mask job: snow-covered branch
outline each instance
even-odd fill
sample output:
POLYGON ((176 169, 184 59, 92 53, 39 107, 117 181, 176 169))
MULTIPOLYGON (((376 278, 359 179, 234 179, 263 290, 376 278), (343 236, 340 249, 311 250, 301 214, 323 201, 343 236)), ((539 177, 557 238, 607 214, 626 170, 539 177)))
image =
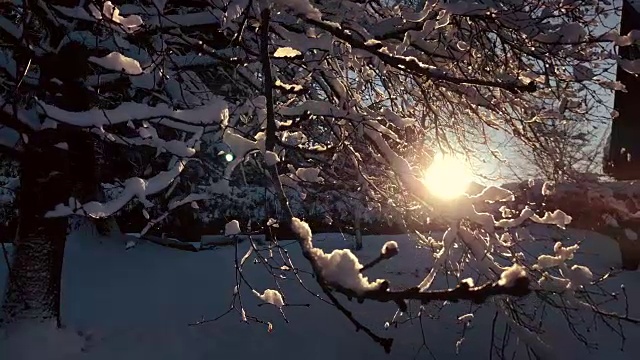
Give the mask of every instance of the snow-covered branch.
POLYGON ((122 103, 117 108, 108 110, 94 109, 83 112, 70 112, 40 101, 39 105, 44 115, 54 121, 81 127, 94 127, 101 128, 105 126, 145 120, 182 130, 195 133, 201 131, 203 127, 213 125, 225 125, 228 120, 228 112, 227 103, 221 99, 217 99, 206 105, 198 108, 185 110, 173 109, 168 104, 161 104, 154 106, 138 103, 122 103))
POLYGON ((75 199, 71 197, 69 205, 59 204, 54 209, 46 213, 45 217, 58 217, 72 215, 70 214, 84 215, 96 218, 102 218, 110 216, 125 206, 131 199, 136 198, 146 206, 152 206, 152 203, 147 198, 167 188, 180 174, 184 168, 187 161, 183 160, 177 160, 170 170, 161 172, 149 179, 145 179, 134 177, 127 180, 123 185, 121 193, 113 199, 104 203, 94 201, 82 204, 75 199))

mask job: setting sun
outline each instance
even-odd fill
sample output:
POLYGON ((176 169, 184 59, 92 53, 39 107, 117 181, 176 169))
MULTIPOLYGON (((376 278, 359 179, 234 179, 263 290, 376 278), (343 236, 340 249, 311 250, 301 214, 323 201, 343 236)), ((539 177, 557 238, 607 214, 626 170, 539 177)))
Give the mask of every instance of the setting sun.
POLYGON ((448 155, 437 154, 429 168, 424 172, 424 182, 430 192, 434 195, 444 199, 451 199, 460 196, 466 192, 472 180, 472 175, 467 163, 458 158, 448 155))

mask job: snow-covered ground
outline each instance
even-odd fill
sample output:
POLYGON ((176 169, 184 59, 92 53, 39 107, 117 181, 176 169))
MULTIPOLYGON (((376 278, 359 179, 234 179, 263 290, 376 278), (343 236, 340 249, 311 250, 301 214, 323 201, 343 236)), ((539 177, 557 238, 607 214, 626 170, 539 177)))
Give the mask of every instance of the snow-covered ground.
MULTIPOLYGON (((390 321, 396 311, 392 304, 350 303, 342 296, 337 296, 362 321, 379 335, 396 339, 390 356, 362 332, 357 332, 348 320, 333 307, 316 299, 300 285, 290 272, 283 271, 280 282, 286 303, 297 305, 283 308, 288 324, 274 305, 259 306, 262 302, 248 289, 241 290, 242 301, 246 314, 273 323, 273 331, 269 332, 265 324, 242 322, 240 313, 233 311, 216 321, 194 326, 188 324, 218 316, 229 308, 236 280, 234 265, 236 250, 231 246, 195 253, 171 249, 144 241, 125 251, 126 238, 96 238, 77 231, 69 237, 64 264, 62 312, 67 342, 53 337, 52 344, 61 359, 154 359, 281 359, 412 359, 419 351, 419 358, 449 359, 456 355, 456 344, 464 332, 464 340, 459 347, 458 359, 489 358, 494 310, 488 307, 479 311, 469 303, 428 305, 423 323, 427 349, 420 346, 423 342, 420 324, 416 319, 385 330, 385 322, 390 321), (472 311, 476 313, 468 328, 458 321, 458 317, 472 311)), ((640 352, 640 329, 631 326, 625 329, 628 340, 624 352, 620 351, 620 341, 601 325, 586 334, 601 347, 588 353, 572 335, 563 318, 551 314, 545 318, 543 337, 553 348, 559 359, 635 359, 640 352)), ((396 287, 417 285, 429 270, 430 255, 428 250, 417 248, 415 239, 403 235, 393 236, 369 236, 364 239, 365 249, 357 253, 363 264, 374 258, 386 240, 396 240, 401 253, 366 273, 371 277, 385 277, 396 287)), ((574 238, 584 239, 580 256, 587 261, 595 273, 602 273, 619 263, 616 247, 609 238, 574 231, 574 238)), ((640 278, 637 272, 622 274, 609 280, 612 291, 619 291, 622 282, 629 291, 632 314, 640 318, 640 278)), ((40 343, 25 347, 24 342, 0 340, 0 359, 19 360, 29 353, 41 354, 38 359, 54 359, 53 352, 42 354, 40 343)), ((259 292, 275 287, 271 276, 250 257, 245 266, 244 275, 259 292)), ((327 249, 351 246, 337 234, 318 234, 313 237, 315 245, 327 249)), ((307 268, 295 243, 286 248, 299 267, 307 268)), ((505 320, 498 316, 495 334, 502 341, 505 320)), ((311 292, 318 292, 318 287, 310 277, 302 275, 311 292)), ((238 259, 244 255, 248 246, 245 241, 237 250, 238 259)), ((0 279, 6 277, 6 265, 0 261, 0 279)), ((540 245, 553 247, 553 240, 541 240, 540 245)), ((526 352, 520 352, 516 358, 526 357, 526 352)), ((447 286, 436 282, 432 288, 447 286)), ((509 346, 507 356, 514 349, 509 346)), ((0 281, 1 292, 5 282, 0 281)))

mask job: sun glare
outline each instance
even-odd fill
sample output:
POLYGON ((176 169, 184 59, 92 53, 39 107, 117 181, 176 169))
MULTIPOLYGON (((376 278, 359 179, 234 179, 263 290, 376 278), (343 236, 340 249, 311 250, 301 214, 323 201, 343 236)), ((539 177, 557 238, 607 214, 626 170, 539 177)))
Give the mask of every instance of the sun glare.
POLYGON ((452 156, 447 155, 437 154, 434 159, 431 165, 424 174, 424 181, 429 191, 434 195, 444 199, 452 199, 461 196, 467 191, 472 179, 471 171, 467 163, 460 159, 452 156))

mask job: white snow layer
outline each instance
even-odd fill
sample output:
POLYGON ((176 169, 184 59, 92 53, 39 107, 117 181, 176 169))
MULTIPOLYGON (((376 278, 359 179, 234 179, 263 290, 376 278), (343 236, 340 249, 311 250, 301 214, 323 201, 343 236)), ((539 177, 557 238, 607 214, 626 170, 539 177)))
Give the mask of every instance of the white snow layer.
POLYGON ((561 242, 555 242, 554 248, 555 256, 547 255, 539 255, 537 262, 533 267, 533 269, 540 270, 558 266, 564 264, 566 260, 570 260, 573 259, 575 253, 579 248, 578 244, 567 247, 563 247, 561 242))
POLYGON ((533 267, 533 269, 537 270, 538 269, 545 269, 558 266, 565 262, 564 261, 561 257, 557 256, 544 255, 540 255, 537 260, 537 262, 533 267))
POLYGON ((512 266, 505 269, 502 273, 499 280, 498 285, 504 286, 506 287, 510 287, 514 285, 517 279, 527 276, 526 272, 523 267, 517 264, 513 264, 512 266))
POLYGON ((403 129, 412 124, 415 123, 415 119, 407 118, 403 118, 398 115, 389 108, 384 108, 382 112, 382 114, 388 121, 392 123, 397 127, 401 129, 403 129))
POLYGON ((320 268, 322 277, 329 283, 335 285, 351 290, 358 294, 368 291, 376 290, 382 284, 382 280, 377 280, 371 283, 368 278, 362 275, 359 270, 363 267, 356 256, 348 249, 337 249, 328 254, 321 249, 313 247, 310 251, 320 268))
POLYGON ((129 57, 125 56, 118 52, 112 52, 107 55, 103 57, 97 57, 91 56, 88 60, 101 66, 107 69, 117 71, 121 71, 129 75, 140 75, 143 71, 138 61, 129 57))
POLYGON ((393 256, 397 254, 398 252, 398 245, 396 241, 387 241, 383 246, 381 250, 381 254, 387 256, 393 256))
POLYGON ((553 224, 559 227, 563 228, 567 225, 572 221, 572 217, 560 210, 555 210, 553 213, 549 212, 545 212, 545 215, 541 218, 536 215, 531 216, 531 220, 539 223, 546 224, 553 224))
POLYGON ((589 268, 585 266, 577 265, 573 265, 570 270, 567 276, 573 285, 583 286, 584 285, 588 285, 593 279, 593 274, 589 268))
POLYGON ((225 235, 228 236, 236 235, 240 233, 241 232, 239 222, 236 220, 230 220, 225 226, 225 235))
POLYGON ((284 305, 284 301, 282 296, 280 292, 276 290, 270 289, 266 289, 263 294, 259 294, 256 290, 253 290, 254 294, 264 301, 275 306, 281 309, 284 305))
POLYGON ((105 218, 115 213, 128 203, 132 199, 137 197, 140 202, 147 207, 153 206, 146 197, 157 193, 168 187, 183 170, 187 161, 181 159, 170 169, 159 173, 153 177, 147 180, 137 177, 130 178, 125 181, 123 190, 117 197, 104 203, 93 201, 81 205, 75 198, 69 198, 69 205, 58 204, 54 209, 46 213, 44 217, 57 217, 66 216, 74 214, 99 218, 105 218))
POLYGON ((277 58, 295 57, 301 55, 301 52, 297 50, 290 47, 280 47, 274 52, 273 56, 277 58))
POLYGON ((298 168, 296 171, 296 175, 300 180, 308 182, 320 182, 322 178, 318 176, 320 171, 318 168, 298 168))
POLYGON ((196 133, 202 131, 202 126, 216 124, 226 125, 229 115, 227 102, 219 98, 215 98, 209 104, 192 109, 184 110, 177 110, 170 107, 166 104, 159 104, 155 106, 150 106, 146 104, 131 102, 124 103, 113 109, 103 109, 95 108, 82 112, 70 112, 38 100, 38 102, 45 115, 57 121, 81 127, 100 127, 144 119, 147 119, 153 123, 162 122, 163 125, 178 129, 196 133))
POLYGON ((312 242, 312 233, 308 224, 300 219, 293 217, 291 225, 292 229, 303 242, 303 246, 307 249, 319 268, 320 274, 325 281, 332 285, 351 290, 358 294, 377 289, 382 284, 383 280, 377 280, 371 283, 368 278, 362 275, 360 271, 363 267, 356 256, 348 249, 337 249, 327 254, 322 249, 313 247, 312 242))
POLYGON ((312 233, 310 228, 308 224, 305 222, 293 216, 292 221, 292 230, 303 240, 309 242, 311 242, 312 237, 312 233))
POLYGON ((486 201, 514 201, 514 195, 511 191, 495 186, 488 186, 479 194, 471 198, 486 201))
POLYGON ((461 323, 466 324, 470 323, 473 319, 474 318, 474 314, 470 313, 469 314, 465 314, 458 317, 458 321, 461 323))
POLYGON ((103 8, 103 14, 108 18, 125 28, 126 32, 132 32, 138 29, 143 24, 141 17, 137 15, 125 16, 120 16, 120 10, 114 5, 109 1, 105 1, 103 8))
POLYGON ((303 90, 303 88, 301 85, 295 84, 290 84, 284 83, 279 80, 276 80, 275 85, 276 87, 280 87, 283 88, 288 91, 292 91, 297 92, 303 90))
POLYGON ((322 15, 320 11, 316 8, 307 0, 274 0, 275 3, 285 6, 291 9, 295 14, 304 16, 310 19, 320 21, 322 15))
POLYGON ((496 222, 496 226, 499 227, 508 228, 520 226, 524 221, 530 218, 536 214, 529 207, 525 207, 521 212, 521 213, 517 218, 511 219, 502 219, 496 222))
POLYGON ((562 242, 556 242, 554 248, 555 256, 547 255, 539 255, 537 262, 533 267, 534 270, 542 270, 555 267, 559 268, 564 278, 557 277, 545 272, 539 282, 540 286, 545 289, 552 291, 560 292, 566 289, 574 289, 581 286, 589 284, 593 279, 593 274, 588 267, 580 265, 573 265, 570 269, 565 262, 572 259, 579 248, 577 244, 567 247, 562 246, 562 242))
POLYGON ((475 286, 475 282, 474 282, 473 278, 466 278, 462 280, 461 279, 461 283, 463 283, 470 287, 474 287, 475 286))
POLYGON ((278 163, 280 160, 278 156, 279 155, 274 152, 270 151, 266 151, 264 155, 265 162, 267 166, 272 166, 278 163))

